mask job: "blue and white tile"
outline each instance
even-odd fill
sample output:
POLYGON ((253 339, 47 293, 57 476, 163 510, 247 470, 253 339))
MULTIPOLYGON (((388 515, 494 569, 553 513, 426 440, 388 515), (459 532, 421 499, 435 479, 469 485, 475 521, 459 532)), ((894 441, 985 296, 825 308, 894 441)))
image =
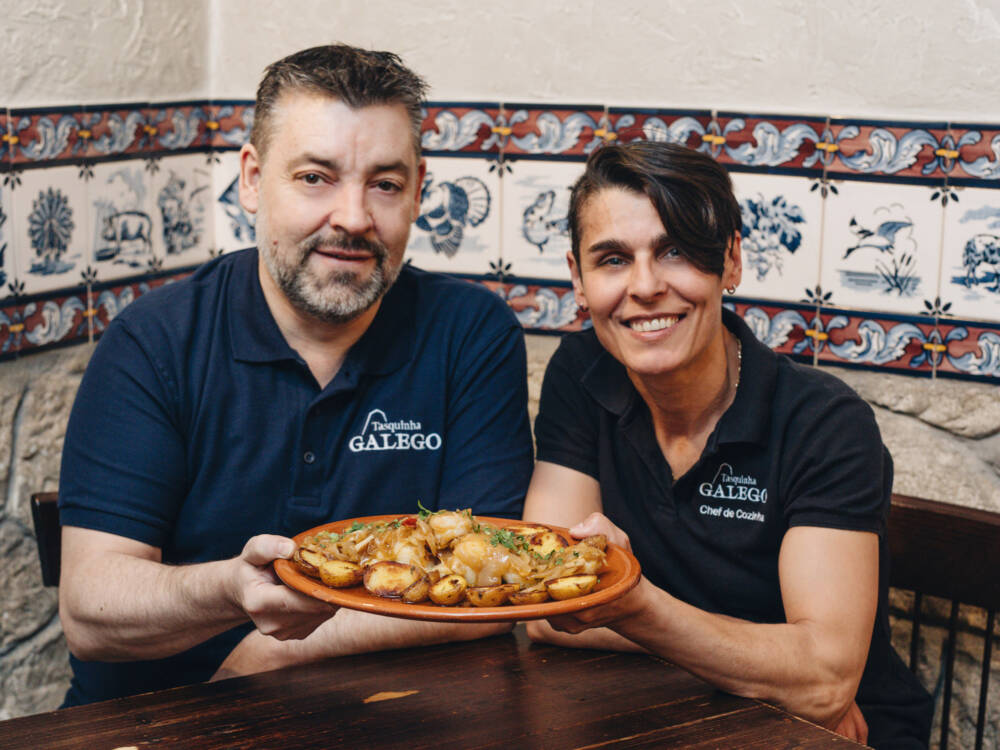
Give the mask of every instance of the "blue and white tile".
POLYGON ((927 314, 925 303, 937 297, 944 207, 940 201, 931 199, 935 192, 933 187, 856 181, 843 181, 832 184, 837 191, 829 193, 826 202, 821 278, 820 283, 825 294, 831 295, 825 303, 835 307, 902 314, 927 314))
POLYGON ((211 200, 214 224, 214 252, 230 252, 255 245, 255 215, 244 210, 240 204, 238 187, 239 175, 239 151, 226 151, 217 153, 218 160, 212 167, 212 193, 211 200))
POLYGON ((951 200, 945 208, 945 241, 942 261, 941 298, 942 307, 949 305, 947 313, 961 319, 1000 320, 1000 190, 990 189, 965 188, 957 191, 958 201, 951 200))
POLYGON ((583 164, 574 162, 523 161, 511 162, 511 171, 504 176, 503 262, 507 273, 516 277, 569 282, 570 278, 566 255, 571 248, 567 215, 571 187, 583 172, 583 164))
POLYGON ((77 286, 83 283, 88 262, 87 241, 89 230, 87 184, 80 176, 78 166, 59 167, 27 170, 19 173, 20 183, 13 190, 13 228, 10 241, 14 250, 19 282, 23 284, 22 294, 28 295, 77 286))
POLYGON ((107 281, 148 272, 155 267, 154 245, 157 238, 157 232, 153 219, 153 202, 151 198, 151 175, 148 161, 137 159, 99 163, 93 167, 93 175, 89 181, 89 198, 90 232, 88 238, 87 263, 95 269, 97 281, 107 281))
POLYGON ((500 258, 500 178, 491 159, 431 157, 427 159, 427 172, 421 190, 420 212, 411 233, 406 256, 414 265, 424 269, 445 272, 484 275, 490 273, 500 258))
POLYGON ((16 255, 14 250, 13 231, 14 224, 13 215, 12 194, 8 186, 4 185, 0 176, 0 301, 11 295, 10 285, 17 279, 16 260, 16 255))
POLYGON ((806 289, 814 289, 819 282, 821 249, 823 200, 819 190, 812 190, 814 182, 798 177, 739 172, 731 175, 742 216, 742 280, 737 293, 741 297, 793 301, 804 297, 806 289))
POLYGON ((214 223, 212 170, 204 153, 163 157, 156 172, 150 175, 149 203, 154 232, 153 251, 155 267, 165 269, 197 265, 209 259, 214 242, 213 233, 214 223))

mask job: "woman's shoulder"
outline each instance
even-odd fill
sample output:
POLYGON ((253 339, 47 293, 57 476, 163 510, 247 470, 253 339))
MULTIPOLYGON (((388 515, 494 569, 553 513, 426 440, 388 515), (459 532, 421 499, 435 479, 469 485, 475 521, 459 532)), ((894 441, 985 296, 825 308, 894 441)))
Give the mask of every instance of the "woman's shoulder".
MULTIPOLYGON (((552 360, 565 364, 580 367, 588 367, 605 352, 594 331, 589 329, 563 334, 559 345, 553 355, 552 360)), ((583 375, 583 368, 579 373, 583 375)))

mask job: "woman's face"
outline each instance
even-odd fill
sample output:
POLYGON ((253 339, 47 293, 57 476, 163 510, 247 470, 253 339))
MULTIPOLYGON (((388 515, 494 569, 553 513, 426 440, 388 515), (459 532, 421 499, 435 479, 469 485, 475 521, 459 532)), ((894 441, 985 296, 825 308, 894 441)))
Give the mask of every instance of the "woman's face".
POLYGON ((696 376, 702 367, 711 366, 710 343, 722 339, 721 300, 723 288, 738 285, 741 275, 739 236, 735 236, 727 253, 722 277, 700 271, 681 255, 673 245, 652 202, 645 194, 611 187, 592 195, 583 206, 580 218, 580 264, 569 253, 569 259, 577 303, 588 307, 596 334, 604 347, 632 373, 642 378, 680 372, 696 376))

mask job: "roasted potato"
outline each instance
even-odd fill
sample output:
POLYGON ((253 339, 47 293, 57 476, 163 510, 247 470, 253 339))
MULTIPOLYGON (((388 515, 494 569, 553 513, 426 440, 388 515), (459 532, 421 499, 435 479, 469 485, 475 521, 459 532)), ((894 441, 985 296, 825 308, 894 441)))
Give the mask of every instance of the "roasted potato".
POLYGON ((529 538, 535 534, 540 533, 551 532, 551 528, 540 524, 530 524, 532 525, 516 526, 512 526, 511 530, 528 538, 529 538))
POLYGON ((431 586, 429 592, 429 597, 433 603, 444 606, 454 606, 464 599, 468 584, 464 576, 453 574, 442 578, 431 586))
POLYGON ((476 607, 497 607, 506 604, 511 594, 518 591, 519 587, 517 584, 499 584, 501 585, 478 587, 469 587, 465 592, 467 600, 476 607))
POLYGON ((524 591, 517 591, 511 594, 508 599, 508 603, 515 606, 522 605, 529 605, 540 604, 550 599, 549 593, 544 588, 528 592, 524 591))
POLYGON ((416 566, 392 561, 381 561, 368 566, 364 569, 363 582, 366 589, 373 594, 381 597, 401 599, 409 603, 417 603, 427 598, 430 586, 429 578, 425 572, 416 566))
POLYGON ((297 568, 305 574, 314 578, 320 578, 319 568, 327 560, 323 555, 313 550, 300 547, 295 550, 292 561, 297 568))
POLYGON ((583 538, 580 542, 581 544, 585 544, 596 548, 605 552, 608 542, 607 537, 603 534, 596 534, 583 538))
POLYGON ((344 588, 358 585, 362 582, 364 570, 360 566, 351 562, 336 560, 326 560, 319 567, 319 577, 323 584, 335 588, 344 588))
POLYGON ((545 588, 553 600, 563 600, 582 596, 591 592, 597 584, 598 579, 596 575, 576 575, 545 581, 545 588))
POLYGON ((555 532, 551 531, 544 531, 532 535, 528 541, 533 551, 544 557, 554 551, 558 551, 568 546, 567 540, 555 532))

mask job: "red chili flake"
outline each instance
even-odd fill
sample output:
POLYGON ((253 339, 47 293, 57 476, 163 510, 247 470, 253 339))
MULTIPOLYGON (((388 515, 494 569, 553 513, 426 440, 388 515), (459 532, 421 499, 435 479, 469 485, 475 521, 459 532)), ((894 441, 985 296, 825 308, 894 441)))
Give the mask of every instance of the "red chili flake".
POLYGON ((401 520, 402 525, 410 527, 416 527, 416 519, 412 517, 401 520))

